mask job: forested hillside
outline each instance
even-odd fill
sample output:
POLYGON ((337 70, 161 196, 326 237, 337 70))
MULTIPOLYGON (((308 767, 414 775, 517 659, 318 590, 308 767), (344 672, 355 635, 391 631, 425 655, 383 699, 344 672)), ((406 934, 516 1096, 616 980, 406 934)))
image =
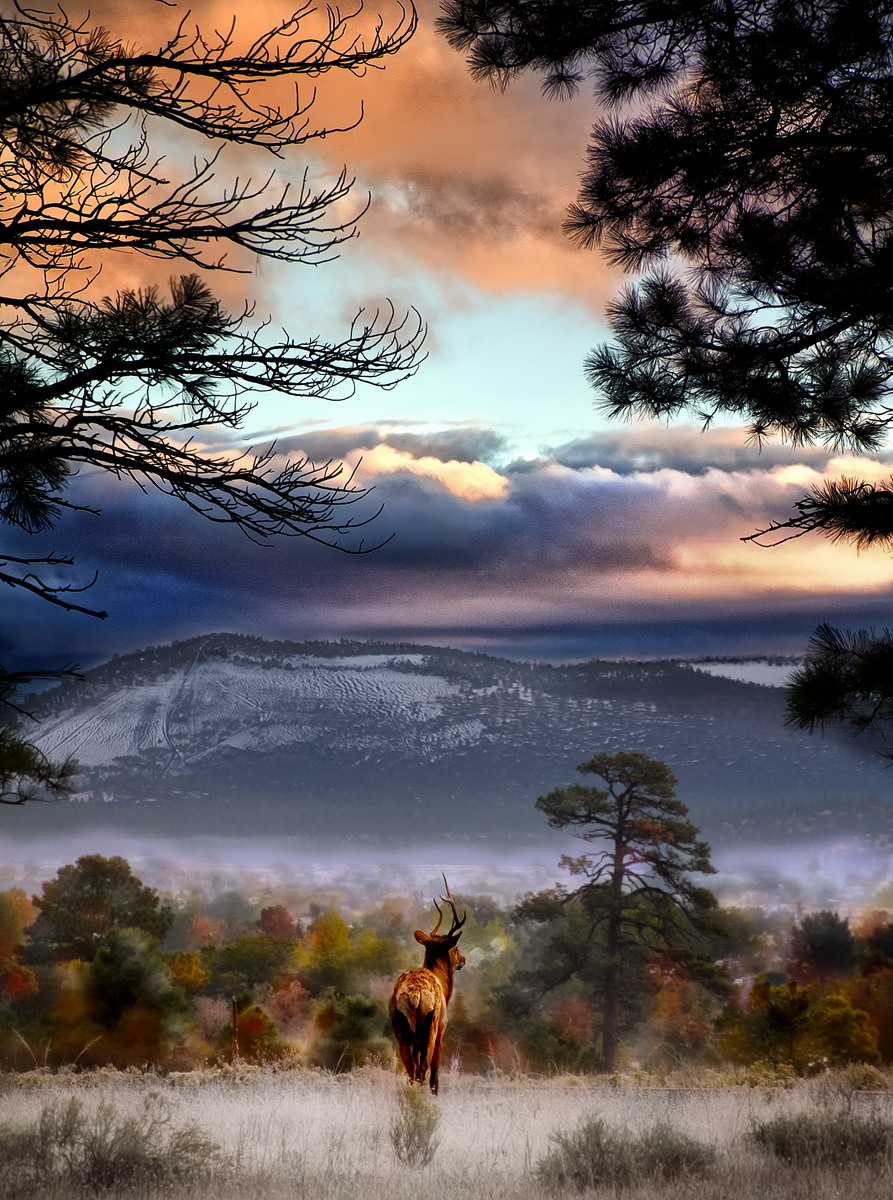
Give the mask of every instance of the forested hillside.
POLYGON ((69 683, 36 699, 43 719, 38 742, 50 756, 75 755, 83 770, 78 802, 59 818, 65 822, 103 819, 171 834, 206 831, 211 820, 216 833, 299 833, 309 837, 391 841, 418 838, 493 838, 512 843, 544 836, 532 806, 541 791, 571 781, 577 763, 598 751, 639 750, 668 763, 679 778, 679 794, 714 842, 732 836, 756 841, 855 830, 883 839, 889 829, 893 780, 860 744, 789 733, 784 727, 782 690, 718 677, 677 662, 593 662, 554 667, 423 645, 340 642, 286 643, 222 633, 120 657, 87 673, 85 683, 69 683))

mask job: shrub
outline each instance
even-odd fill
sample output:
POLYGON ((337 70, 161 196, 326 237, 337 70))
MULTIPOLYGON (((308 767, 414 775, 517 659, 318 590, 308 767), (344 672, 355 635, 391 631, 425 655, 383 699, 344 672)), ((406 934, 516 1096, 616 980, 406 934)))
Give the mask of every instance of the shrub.
MULTIPOLYGON (((240 1058, 248 1062, 272 1061, 282 1056, 287 1047, 279 1040, 275 1026, 263 1009, 259 1006, 243 1002, 252 999, 248 993, 241 1004, 237 1003, 237 1039, 240 1058)), ((233 1049, 233 1027, 231 1018, 222 1028, 218 1040, 218 1046, 225 1056, 231 1058, 233 1049)))
POLYGON ((374 1060, 387 1061, 393 1054, 386 1011, 383 1004, 360 995, 336 995, 329 998, 316 1012, 315 1023, 318 1034, 311 1047, 311 1062, 331 1071, 345 1071, 374 1060))
POLYGON ((210 1170, 222 1161, 218 1147, 194 1124, 175 1128, 166 1109, 155 1100, 148 1100, 140 1114, 120 1116, 115 1105, 105 1102, 88 1112, 80 1100, 72 1096, 67 1103, 45 1104, 38 1119, 30 1125, 0 1124, 0 1172, 10 1190, 56 1184, 97 1192, 150 1186, 165 1187, 206 1178, 210 1170))
POLYGON ((441 1118, 441 1113, 434 1099, 424 1086, 405 1083, 398 1089, 397 1098, 399 1113, 391 1122, 389 1130, 390 1138, 397 1160, 411 1167, 424 1167, 430 1162, 439 1145, 436 1134, 441 1118))
POLYGON ((558 1189, 571 1186, 581 1191, 603 1185, 624 1186, 639 1180, 673 1179, 681 1176, 701 1174, 711 1165, 714 1155, 711 1149, 666 1124, 660 1124, 638 1135, 622 1130, 611 1129, 601 1117, 588 1117, 571 1134, 556 1133, 551 1136, 556 1147, 538 1162, 536 1172, 540 1183, 547 1188, 558 1189))
POLYGON ((812 1112, 786 1114, 754 1124, 750 1133, 750 1140, 761 1149, 792 1165, 820 1164, 826 1166, 841 1166, 876 1161, 888 1155, 893 1139, 893 1128, 878 1119, 861 1117, 847 1112, 812 1112))

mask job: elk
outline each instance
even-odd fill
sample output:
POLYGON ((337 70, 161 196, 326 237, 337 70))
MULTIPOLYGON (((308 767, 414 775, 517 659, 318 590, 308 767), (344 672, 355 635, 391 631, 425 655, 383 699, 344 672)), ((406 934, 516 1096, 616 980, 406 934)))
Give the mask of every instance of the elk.
POLYGON ((438 1092, 438 1070, 443 1037, 447 1024, 447 1009, 452 994, 454 972, 465 966, 465 958, 458 952, 457 945, 468 911, 460 919, 445 876, 444 881, 447 895, 439 898, 453 910, 449 933, 439 934, 444 913, 437 901, 433 901, 439 915, 437 923, 429 935, 417 929, 413 936, 425 949, 424 963, 421 968, 405 972, 398 977, 389 1004, 389 1015, 403 1065, 411 1082, 424 1083, 430 1069, 430 1090, 436 1096, 438 1092))

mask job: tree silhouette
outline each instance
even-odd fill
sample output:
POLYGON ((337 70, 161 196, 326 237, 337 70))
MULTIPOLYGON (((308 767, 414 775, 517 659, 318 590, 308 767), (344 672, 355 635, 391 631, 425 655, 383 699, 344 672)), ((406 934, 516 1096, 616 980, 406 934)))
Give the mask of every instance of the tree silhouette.
MULTIPOLYGON (((565 229, 581 247, 599 246, 611 262, 646 276, 623 291, 608 311, 614 340, 591 353, 585 367, 603 410, 614 418, 695 416, 705 427, 720 417, 743 418, 756 445, 775 435, 792 443, 866 452, 881 447, 893 416, 891 404, 893 309, 893 171, 891 167, 893 10, 880 0, 732 0, 668 5, 657 0, 445 0, 440 26, 453 45, 468 52, 472 74, 502 85, 527 68, 542 74, 547 94, 567 94, 589 78, 609 114, 595 123, 578 201, 570 209, 565 229), (624 115, 609 111, 632 101, 624 115)), ((831 722, 858 732, 890 732, 893 675, 854 674, 825 631, 819 631, 788 695, 790 724, 810 730, 831 722)), ((795 515, 751 537, 776 542, 814 532, 860 547, 893 547, 893 478, 880 485, 853 476, 819 485, 795 505, 795 515)), ((843 632, 840 640, 882 650, 891 636, 843 632)))
POLYGON ((847 918, 843 918, 835 912, 827 910, 805 915, 799 923, 795 924, 792 932, 789 969, 800 983, 809 983, 825 980, 832 976, 845 976, 851 972, 856 962, 855 941, 847 918))
POLYGON ((691 874, 714 874, 707 844, 697 839, 698 830, 687 818, 688 808, 675 797, 676 778, 665 764, 640 753, 598 754, 577 768, 580 773, 597 775, 606 783, 605 789, 577 784, 555 790, 535 802, 553 829, 568 830, 594 848, 578 857, 562 856, 560 866, 585 882, 570 891, 561 883, 552 890, 526 896, 515 911, 516 920, 558 924, 537 968, 520 974, 529 1004, 591 966, 593 948, 598 953, 593 982, 602 1002, 602 1068, 610 1074, 616 1069, 621 1027, 621 1000, 630 983, 630 970, 645 950, 663 948, 713 983, 721 983, 699 944, 705 933, 717 931, 710 915, 717 905, 711 892, 692 883, 691 874))
MULTIPOLYGON (((0 723, 0 805, 19 805, 41 798, 64 798, 73 790, 76 767, 70 758, 61 763, 53 763, 13 725, 12 719, 0 723)), ((0 666, 0 713, 4 706, 9 714, 29 715, 14 701, 16 691, 23 683, 30 682, 38 675, 55 674, 30 672, 10 673, 0 666)))
MULTIPOLYGON (((360 75, 403 47, 415 29, 415 11, 401 8, 393 27, 308 3, 240 49, 234 24, 211 34, 190 26, 187 13, 157 47, 139 51, 122 37, 63 10, 46 11, 17 4, 0 18, 0 272, 7 281, 0 308, 0 521, 30 535, 52 529, 63 510, 97 511, 88 500, 68 498, 65 487, 83 465, 159 489, 212 521, 235 525, 254 541, 298 535, 344 549, 364 550, 362 539, 344 540, 372 519, 352 515, 364 492, 338 464, 280 460, 273 445, 238 453, 202 450, 194 440, 205 428, 240 427, 260 391, 296 398, 341 399, 361 383, 390 388, 416 370, 424 331, 416 314, 399 319, 392 309, 358 314, 340 342, 277 332, 247 304, 238 314, 226 311, 203 278, 207 271, 246 271, 265 258, 300 264, 323 264, 355 233, 356 218, 340 215, 352 185, 344 171, 327 186, 276 184, 273 174, 220 187, 214 173, 226 143, 279 156, 331 131, 313 126, 297 91, 291 107, 280 107, 265 86, 338 72, 360 75), (188 269, 170 280, 168 296, 152 285, 103 297, 98 291, 100 269, 113 251, 144 255, 188 269), (198 153, 177 178, 176 157, 153 147, 172 144, 198 153)), ((105 617, 82 599, 91 582, 65 576, 70 555, 2 555, 0 581, 70 611, 105 617)), ((65 770, 54 777, 38 763, 27 764, 12 803, 66 792, 65 770)))

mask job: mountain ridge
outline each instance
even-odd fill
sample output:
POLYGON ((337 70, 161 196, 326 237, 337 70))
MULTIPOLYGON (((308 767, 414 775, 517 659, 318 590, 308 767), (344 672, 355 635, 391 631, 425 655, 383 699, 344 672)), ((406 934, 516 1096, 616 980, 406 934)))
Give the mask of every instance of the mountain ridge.
POLYGON ((740 837, 757 821, 778 838, 822 827, 845 831, 858 814, 863 830, 880 839, 892 831, 893 783, 866 748, 838 739, 811 739, 784 731, 781 690, 701 672, 676 661, 600 660, 557 666, 409 642, 291 642, 217 633, 123 655, 85 673, 84 684, 69 683, 31 699, 42 721, 37 743, 51 757, 72 753, 82 762, 81 818, 158 824, 186 834, 209 820, 236 833, 261 822, 269 831, 303 829, 308 837, 348 836, 388 842, 425 837, 528 839, 547 832, 532 805, 539 793, 574 780, 576 764, 597 751, 639 750, 666 761, 680 778, 679 795, 711 838, 740 837))

